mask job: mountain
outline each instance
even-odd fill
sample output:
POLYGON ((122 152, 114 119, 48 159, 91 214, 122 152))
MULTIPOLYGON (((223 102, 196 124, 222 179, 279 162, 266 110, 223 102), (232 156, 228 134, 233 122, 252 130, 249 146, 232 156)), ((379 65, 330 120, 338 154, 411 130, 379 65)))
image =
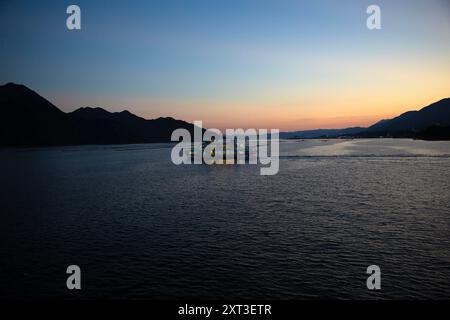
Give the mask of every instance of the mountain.
POLYGON ((0 145, 7 146, 42 146, 88 144, 115 144, 138 143, 169 142, 173 130, 180 128, 186 129, 193 133, 194 126, 187 122, 170 118, 162 118, 147 120, 133 114, 128 111, 116 112, 109 112, 101 108, 84 107, 70 113, 65 113, 37 93, 22 85, 9 83, 0 87, 0 145))
POLYGON ((433 125, 420 132, 417 136, 417 138, 425 140, 450 140, 450 126, 445 126, 433 125))
POLYGON ((303 139, 326 138, 348 137, 367 138, 371 138, 383 136, 386 137, 397 137, 416 138, 430 140, 450 140, 448 131, 450 127, 450 98, 445 98, 421 109, 418 111, 408 111, 392 119, 384 119, 367 128, 356 127, 341 129, 326 129, 286 132, 280 133, 280 138, 289 139, 296 138, 303 139))
POLYGON ((367 133, 375 133, 383 135, 391 135, 393 136, 405 134, 410 135, 421 132, 429 127, 436 125, 441 126, 450 126, 450 97, 436 102, 417 111, 408 111, 392 119, 387 120, 383 120, 367 128, 367 133))
POLYGON ((305 139, 328 138, 333 138, 341 136, 350 135, 355 135, 367 129, 366 128, 358 127, 351 127, 353 128, 337 129, 325 129, 307 130, 303 131, 285 132, 280 132, 280 138, 285 139, 305 139))
POLYGON ((95 108, 85 107, 68 114, 72 120, 76 123, 78 135, 81 140, 79 144, 115 144, 138 143, 169 142, 173 131, 178 128, 183 128, 188 130, 193 133, 193 125, 181 120, 176 120, 172 118, 160 118, 152 120, 147 120, 139 117, 127 111, 117 112, 112 113, 100 108, 95 108))
POLYGON ((70 118, 63 112, 51 103, 23 85, 18 85, 9 83, 0 87, 0 145, 49 145, 70 144, 75 142, 74 132, 70 118))

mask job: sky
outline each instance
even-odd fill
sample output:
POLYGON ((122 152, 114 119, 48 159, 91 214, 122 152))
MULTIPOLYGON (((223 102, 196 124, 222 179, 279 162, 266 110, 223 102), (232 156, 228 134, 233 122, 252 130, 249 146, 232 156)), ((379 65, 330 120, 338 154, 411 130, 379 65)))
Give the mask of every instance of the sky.
POLYGON ((405 111, 418 109, 450 95, 450 0, 347 0, 337 1, 263 0, 105 1, 99 0, 43 1, 0 0, 0 84, 13 82, 27 85, 67 113, 83 106, 102 107, 110 111, 128 110, 147 119, 168 116, 189 121, 200 120, 208 128, 277 128, 284 131, 369 125, 381 119, 395 116, 405 111), (76 3, 81 9, 81 30, 68 30, 66 26, 66 7, 76 3), (366 26, 367 6, 377 4, 381 10, 381 30, 369 30, 366 26))

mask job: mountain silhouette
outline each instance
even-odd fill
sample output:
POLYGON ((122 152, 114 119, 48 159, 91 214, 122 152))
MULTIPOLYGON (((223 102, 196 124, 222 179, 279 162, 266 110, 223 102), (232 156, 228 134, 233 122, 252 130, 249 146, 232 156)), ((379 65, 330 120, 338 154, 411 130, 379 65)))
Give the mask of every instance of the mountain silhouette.
POLYGON ((447 126, 433 125, 420 132, 416 137, 422 139, 427 140, 450 140, 450 126, 447 126))
POLYGON ((22 85, 18 85, 9 83, 0 87, 0 145, 51 145, 70 144, 75 143, 76 139, 73 128, 72 122, 68 116, 51 103, 33 91, 22 85))
POLYGON ((9 83, 0 87, 0 110, 1 114, 0 127, 0 145, 7 146, 44 146, 90 144, 117 144, 140 143, 170 142, 172 131, 179 128, 187 129, 193 134, 194 125, 187 122, 170 118, 161 118, 149 120, 136 116, 128 111, 116 112, 109 112, 101 108, 84 107, 70 113, 65 113, 43 97, 25 86, 9 83))
POLYGON ((381 133, 384 135, 388 134, 395 135, 398 133, 405 132, 413 133, 422 131, 433 125, 444 126, 450 126, 450 97, 436 102, 417 111, 409 111, 404 113, 399 116, 392 119, 380 121, 368 128, 367 131, 381 133))
POLYGON ((326 129, 286 132, 279 133, 281 138, 300 138, 304 139, 319 138, 353 137, 360 138, 393 137, 418 138, 428 140, 449 140, 450 122, 450 98, 446 98, 425 107, 418 111, 408 111, 392 119, 384 119, 367 128, 357 127, 341 129, 326 129))

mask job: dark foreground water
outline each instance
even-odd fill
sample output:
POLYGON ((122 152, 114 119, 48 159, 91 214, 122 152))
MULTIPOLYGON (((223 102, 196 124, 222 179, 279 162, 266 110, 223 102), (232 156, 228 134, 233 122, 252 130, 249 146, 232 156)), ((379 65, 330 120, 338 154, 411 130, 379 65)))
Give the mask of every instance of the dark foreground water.
POLYGON ((280 173, 275 176, 260 176, 257 166, 175 166, 170 162, 170 145, 93 146, 60 148, 0 150, 1 213, 0 220, 0 298, 214 298, 263 298, 286 299, 322 298, 437 298, 450 298, 450 142, 431 142, 383 139, 379 140, 281 142, 280 173), (72 264, 80 265, 82 272, 82 291, 75 292, 66 290, 66 267, 72 264), (382 273, 382 290, 375 292, 366 289, 366 267, 373 264, 380 265, 382 273))

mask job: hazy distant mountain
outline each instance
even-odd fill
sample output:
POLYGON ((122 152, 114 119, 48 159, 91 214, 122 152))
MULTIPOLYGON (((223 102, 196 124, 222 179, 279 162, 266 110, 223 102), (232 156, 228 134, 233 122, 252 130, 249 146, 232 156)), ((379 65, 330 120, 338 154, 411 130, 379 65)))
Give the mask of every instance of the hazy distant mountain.
POLYGON ((285 132, 280 132, 280 138, 285 139, 294 139, 292 138, 301 139, 327 138, 332 138, 340 136, 357 134, 367 129, 366 128, 358 127, 351 127, 353 128, 337 129, 325 129, 307 130, 303 131, 285 132))
POLYGON ((112 113, 100 108, 82 108, 70 113, 64 113, 51 103, 33 91, 22 85, 9 83, 0 87, 0 145, 17 146, 37 146, 83 144, 106 144, 135 143, 168 142, 173 131, 178 128, 185 128, 192 132, 194 127, 191 123, 171 118, 160 118, 152 120, 147 120, 134 115, 127 111, 112 113))

